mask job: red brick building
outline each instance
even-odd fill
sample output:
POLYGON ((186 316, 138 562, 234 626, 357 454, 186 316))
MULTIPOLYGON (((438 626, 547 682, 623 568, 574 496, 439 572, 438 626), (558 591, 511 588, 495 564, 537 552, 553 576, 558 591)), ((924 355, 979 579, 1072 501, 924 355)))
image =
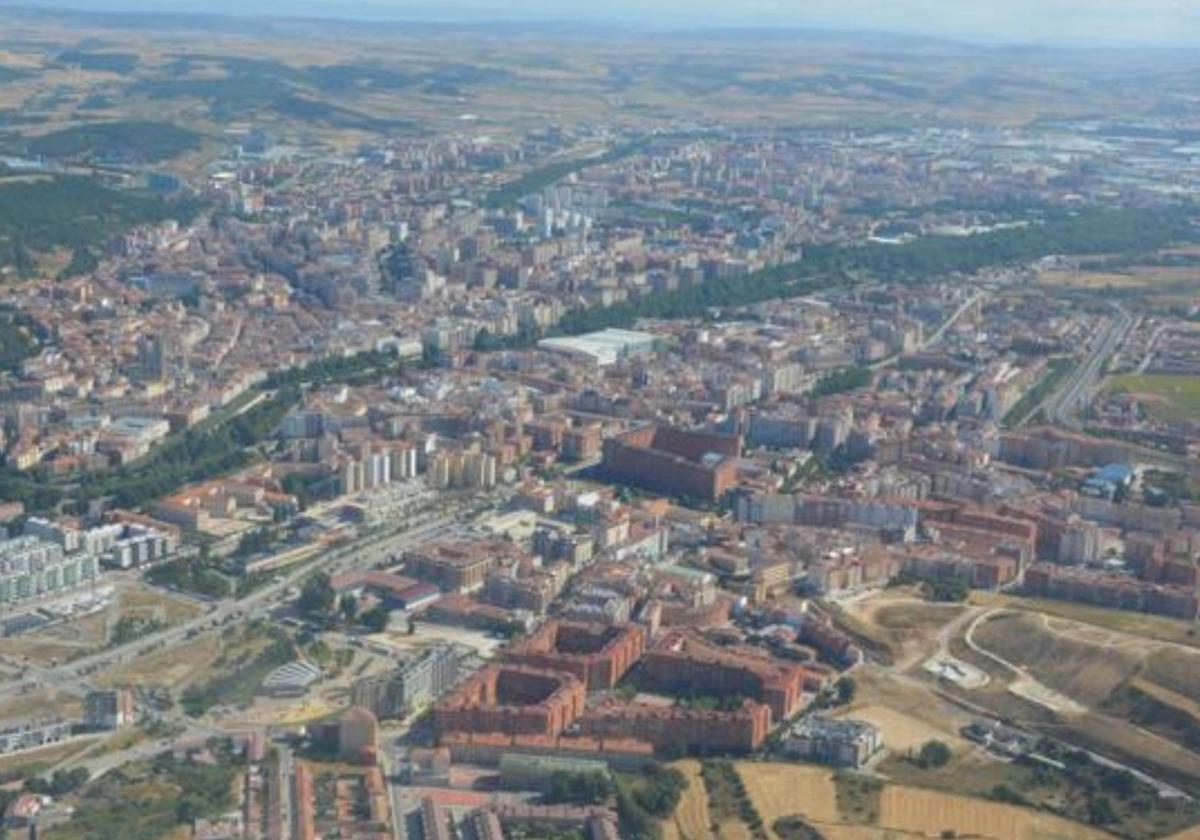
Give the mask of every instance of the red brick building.
POLYGON ((512 735, 524 734, 556 736, 579 717, 584 710, 586 690, 582 681, 566 671, 552 671, 513 665, 491 665, 482 669, 434 707, 433 720, 439 736, 453 732, 497 732, 512 735))
POLYGON ((800 665, 773 658, 758 649, 743 646, 719 647, 685 630, 673 630, 644 654, 638 678, 651 689, 674 695, 691 693, 705 695, 750 697, 767 706, 776 722, 787 719, 801 708, 806 670, 800 665))
POLYGON ((656 749, 673 748, 704 752, 716 751, 749 752, 761 746, 770 733, 772 711, 762 703, 747 700, 741 708, 729 712, 692 710, 675 707, 633 703, 625 704, 612 701, 588 712, 578 721, 581 734, 595 738, 628 737, 653 744, 656 749))
POLYGON ((609 479, 667 495, 715 501, 736 483, 738 471, 737 460, 741 453, 741 437, 685 431, 666 426, 647 425, 606 440, 603 447, 603 471, 609 479))
POLYGON ((545 623, 532 635, 513 644, 505 654, 506 661, 535 668, 568 672, 581 680, 589 691, 610 690, 642 656, 645 645, 645 632, 640 626, 632 624, 620 627, 601 624, 568 622, 552 620, 545 623))

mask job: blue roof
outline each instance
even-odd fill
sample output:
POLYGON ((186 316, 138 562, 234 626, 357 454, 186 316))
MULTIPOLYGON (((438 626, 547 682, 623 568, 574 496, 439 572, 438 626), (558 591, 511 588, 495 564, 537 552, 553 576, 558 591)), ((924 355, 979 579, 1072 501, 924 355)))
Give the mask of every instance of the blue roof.
POLYGON ((1097 471, 1092 478, 1115 483, 1123 483, 1129 481, 1133 478, 1133 471, 1132 467, 1126 464, 1113 463, 1106 466, 1097 471))

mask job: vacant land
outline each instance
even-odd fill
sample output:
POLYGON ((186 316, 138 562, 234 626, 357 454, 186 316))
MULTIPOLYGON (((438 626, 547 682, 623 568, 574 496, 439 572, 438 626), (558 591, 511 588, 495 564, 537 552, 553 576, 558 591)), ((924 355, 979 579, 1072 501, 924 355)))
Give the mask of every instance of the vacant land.
POLYGON ((861 705, 856 705, 838 715, 869 722, 879 728, 888 749, 894 752, 904 753, 918 748, 928 741, 935 738, 958 743, 958 738, 950 738, 944 727, 937 727, 894 708, 880 704, 861 705))
MULTIPOLYGON (((983 649, 1009 663, 1005 666, 968 648, 960 636, 951 641, 952 652, 989 671, 993 679, 985 689, 973 691, 948 690, 1002 718, 1120 760, 1189 791, 1200 790, 1200 756, 1190 748, 1200 747, 1200 724, 1194 713, 1200 698, 1196 676, 1200 655, 1183 646, 1166 646, 1142 635, 1028 611, 1030 601, 1011 599, 1026 610, 996 615, 976 628, 973 639, 983 649)), ((1161 636, 1176 634, 1186 639, 1187 623, 1112 611, 1115 626, 1149 628, 1161 636)), ((1087 618, 1110 615, 1110 611, 1091 609, 1074 614, 1087 618)))
POLYGON ((93 614, 18 636, 0 639, 0 657, 12 662, 22 661, 44 666, 60 664, 94 653, 108 645, 131 639, 154 628, 178 624, 197 616, 203 609, 197 602, 151 589, 138 583, 120 583, 109 606, 93 614))
POLYGON ((157 685, 175 690, 201 680, 221 655, 221 642, 215 635, 205 635, 168 650, 156 651, 117 668, 96 675, 96 682, 106 686, 145 685, 157 685))
POLYGON ((971 593, 970 602, 975 605, 1025 610, 1094 626, 1106 630, 1143 638, 1175 643, 1183 646, 1200 648, 1200 637, 1194 624, 1186 621, 1139 613, 1050 600, 1019 597, 989 592, 977 591, 971 593))
POLYGON ((966 608, 957 604, 935 603, 921 600, 914 586, 885 591, 864 599, 830 608, 839 623, 868 643, 870 647, 892 661, 906 663, 921 658, 923 653, 931 653, 939 631, 963 615, 966 608))
POLYGON ((1088 706, 1093 706, 1106 700, 1119 684, 1134 674, 1142 657, 1136 652, 1079 640, 1050 629, 1042 616, 1017 612, 996 615, 979 623, 973 634, 974 642, 984 649, 1022 668, 1037 680, 1052 689, 1088 706))
POLYGON ((1136 396, 1146 411, 1152 418, 1166 422, 1194 421, 1200 417, 1200 377, 1158 374, 1142 374, 1121 376, 1110 379, 1107 386, 1110 391, 1136 396))

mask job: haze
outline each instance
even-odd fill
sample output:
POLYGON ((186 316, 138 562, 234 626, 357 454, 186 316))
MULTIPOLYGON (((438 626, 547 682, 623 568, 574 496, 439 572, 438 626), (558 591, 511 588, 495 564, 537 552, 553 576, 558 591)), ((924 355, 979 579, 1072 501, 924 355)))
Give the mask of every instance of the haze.
POLYGON ((1192 46, 1200 42, 1200 5, 1186 0, 914 0, 752 0, 731 4, 717 0, 657 0, 651 3, 623 0, 595 4, 589 0, 518 0, 511 2, 416 3, 409 0, 304 0, 284 5, 268 0, 202 2, 197 0, 33 0, 32 5, 106 11, 168 11, 266 15, 308 15, 462 23, 498 21, 548 21, 664 28, 759 27, 796 27, 871 30, 976 40, 1050 44, 1192 46))

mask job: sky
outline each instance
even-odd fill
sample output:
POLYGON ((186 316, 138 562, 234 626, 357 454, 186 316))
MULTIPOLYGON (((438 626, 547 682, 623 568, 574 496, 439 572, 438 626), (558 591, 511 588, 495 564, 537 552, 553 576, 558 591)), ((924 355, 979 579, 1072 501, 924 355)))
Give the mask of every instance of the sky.
POLYGON ((851 29, 939 36, 989 42, 1089 45, 1159 45, 1200 47, 1200 0, 6 0, 10 3, 108 10, 211 12, 264 15, 312 15, 445 22, 514 21, 544 21, 623 25, 642 28, 777 27, 851 29))

